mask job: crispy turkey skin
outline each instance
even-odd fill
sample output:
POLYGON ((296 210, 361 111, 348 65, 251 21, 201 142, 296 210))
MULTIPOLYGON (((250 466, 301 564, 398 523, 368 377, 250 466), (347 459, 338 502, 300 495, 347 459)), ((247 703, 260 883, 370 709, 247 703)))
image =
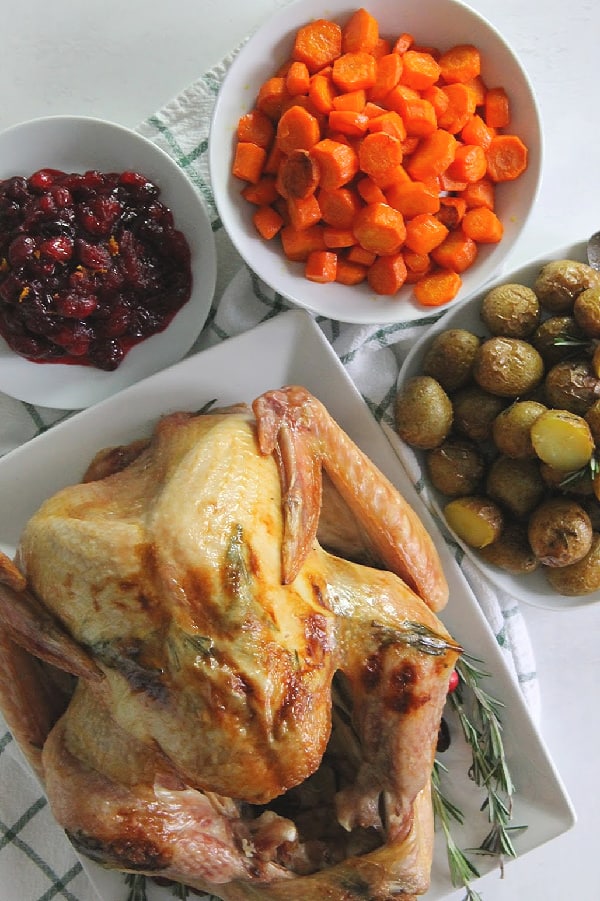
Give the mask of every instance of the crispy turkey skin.
POLYGON ((100 452, 81 481, 48 498, 25 526, 14 563, 5 559, 0 567, 0 700, 9 725, 44 783, 55 816, 80 851, 109 866, 173 879, 228 899, 409 899, 428 890, 433 838, 429 780, 449 677, 460 650, 436 615, 447 599, 446 583, 432 540, 409 505, 304 388, 292 386, 263 394, 252 404, 203 414, 177 413, 163 417, 147 440, 100 452))

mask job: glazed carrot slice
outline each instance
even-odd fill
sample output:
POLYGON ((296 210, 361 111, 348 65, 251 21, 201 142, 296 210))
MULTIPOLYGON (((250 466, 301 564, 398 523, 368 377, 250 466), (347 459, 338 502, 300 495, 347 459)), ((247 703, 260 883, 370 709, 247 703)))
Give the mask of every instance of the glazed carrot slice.
POLYGON ((310 74, 307 66, 305 62, 298 60, 291 62, 286 75, 286 89, 290 96, 301 95, 307 94, 310 86, 310 74))
POLYGON ((330 76, 323 73, 317 73, 311 77, 308 95, 317 111, 325 115, 331 112, 333 108, 333 102, 337 92, 330 76))
POLYGON ((341 54, 342 44, 342 29, 337 23, 324 19, 318 19, 301 27, 296 34, 292 51, 292 59, 304 62, 307 66, 311 74, 331 63, 341 54))
POLYGON ((273 141, 275 134, 275 128, 271 119, 264 113, 260 110, 256 108, 241 116, 238 122, 237 131, 237 137, 238 141, 253 143, 268 149, 273 141))
POLYGON ((284 253, 287 258, 292 261, 301 262, 306 260, 310 252, 317 250, 323 250, 327 249, 323 237, 323 228, 320 224, 304 229, 297 229, 291 224, 283 227, 280 233, 281 240, 284 253))
POLYGON ((328 225, 338 229, 350 229, 358 212, 363 205, 357 190, 347 187, 341 187, 330 189, 320 189, 318 196, 318 201, 323 221, 328 225))
POLYGON ((362 113, 346 109, 333 109, 329 115, 329 127, 332 133, 336 133, 352 137, 362 137, 366 132, 368 127, 369 121, 368 117, 362 113))
POLYGON ((493 182, 499 183, 516 179, 526 170, 528 162, 528 148, 518 136, 513 134, 497 134, 492 140, 486 151, 487 167, 487 173, 493 182))
POLYGON ((391 255, 397 253, 406 238, 406 228, 402 214, 387 204, 375 203, 364 206, 356 215, 353 227, 355 236, 362 247, 379 255, 391 255))
POLYGON ((414 43, 414 38, 409 32, 402 32, 397 38, 393 46, 393 52, 403 55, 414 43))
POLYGON ((406 140, 406 128, 400 115, 395 110, 390 110, 369 118, 368 131, 375 132, 383 131, 401 141, 406 140))
POLYGON ((509 126, 510 122, 510 108, 508 96, 504 88, 500 87, 496 87, 488 90, 485 95, 484 106, 484 115, 486 124, 492 128, 505 128, 509 126))
POLYGON ((342 30, 342 53, 361 51, 372 54, 379 42, 379 25, 376 18, 364 8, 358 8, 351 16, 342 30))
POLYGON ((407 135, 411 136, 422 137, 429 135, 436 131, 437 125, 437 119, 434 108, 430 102, 420 97, 413 99, 406 98, 402 103, 400 112, 406 129, 407 135))
POLYGON ((463 282, 459 274, 451 270, 440 269, 427 273, 413 285, 413 292, 418 302, 425 306, 432 307, 445 305, 455 298, 463 282))
POLYGON ((237 142, 232 170, 234 176, 248 182, 254 183, 258 182, 261 177, 267 154, 266 150, 258 145, 250 142, 237 142))
POLYGON ((498 243, 502 238, 504 229, 502 223, 494 211, 493 211, 484 206, 468 210, 463 218, 461 226, 465 234, 478 243, 498 243))
POLYGON ((461 131, 461 140, 466 144, 477 144, 486 150, 496 133, 496 129, 489 126, 479 114, 474 113, 466 122, 461 131))
POLYGON ((350 227, 346 229, 327 226, 323 230, 323 236, 326 247, 330 249, 337 249, 351 247, 356 244, 356 239, 353 231, 350 227))
POLYGON ((445 239, 448 234, 449 230, 433 213, 421 213, 406 221, 406 234, 405 243, 408 248, 418 254, 427 255, 445 239))
POLYGON ((437 218, 450 230, 458 227, 467 209, 467 201, 462 197, 449 195, 440 197, 440 208, 436 214, 437 218))
POLYGON ((318 224, 321 219, 321 210, 315 194, 311 194, 304 198, 292 197, 287 198, 287 207, 291 224, 298 230, 304 230, 311 226, 318 224))
POLYGON ((336 274, 336 282, 347 286, 359 284, 365 280, 367 275, 367 266, 351 261, 344 257, 338 256, 336 274))
POLYGON ((382 188, 369 176, 364 176, 357 181, 356 185, 358 193, 365 203, 386 202, 386 196, 382 188))
POLYGON ((314 193, 319 183, 319 172, 317 164, 307 150, 296 150, 283 157, 278 172, 278 180, 281 194, 285 197, 305 198, 314 193))
POLYGON ((454 159, 458 143, 455 137, 443 129, 436 129, 433 133, 425 138, 405 162, 405 166, 410 176, 416 180, 421 180, 427 177, 440 175, 445 171, 454 159))
POLYGON ((478 250, 476 242, 464 234, 460 227, 454 231, 450 231, 442 243, 431 252, 432 260, 444 269, 450 269, 458 273, 466 271, 474 262, 477 256, 478 250))
POLYGON ((438 125, 453 134, 457 134, 464 126, 468 120, 475 112, 475 97, 472 91, 463 83, 454 83, 442 86, 442 88, 448 99, 448 106, 444 113, 438 117, 438 125))
POLYGON ((476 47, 470 44, 459 44, 442 53, 438 61, 442 79, 447 83, 465 83, 478 76, 481 71, 481 59, 479 51, 476 47))
POLYGON ((399 83, 402 72, 402 57, 397 53, 390 53, 384 55, 377 60, 375 82, 369 91, 369 99, 374 102, 383 101, 389 92, 399 83))
POLYGON ((429 254, 421 254, 416 252, 405 246, 402 251, 403 256, 407 271, 406 283, 413 284, 430 271, 432 263, 429 254))
POLYGON ((407 271, 402 253, 398 252, 392 255, 378 256, 367 271, 367 281, 374 292, 379 295, 392 296, 396 294, 406 281, 407 271))
POLYGON ((341 187, 352 179, 357 172, 359 167, 357 154, 350 145, 325 137, 311 148, 311 155, 318 165, 320 173, 320 185, 324 188, 334 188, 341 187))
POLYGON ((276 138, 277 144, 284 154, 289 154, 298 150, 310 150, 319 140, 321 136, 318 120, 302 106, 294 105, 285 111, 281 116, 277 125, 276 138))
POLYGON ((270 205, 277 199, 278 194, 276 186, 276 181, 273 175, 262 175, 258 182, 248 184, 242 189, 241 193, 245 200, 255 205, 259 206, 270 205))
POLYGON ((408 180, 404 182, 397 182, 386 189, 385 194, 387 202, 406 217, 410 218, 421 213, 436 213, 440 206, 439 192, 425 182, 408 180))
POLYGON ((342 93, 334 96, 332 104, 334 110, 340 110, 351 111, 359 113, 364 113, 366 104, 366 92, 363 88, 358 90, 342 93))
POLYGON ((287 90, 285 77, 277 76, 273 76, 265 81, 261 86, 258 93, 256 104, 257 108, 271 119, 276 120, 280 115, 284 99, 289 96, 287 90))
POLYGON ((342 91, 351 91, 361 89, 370 89, 376 82, 376 61, 372 55, 363 51, 347 52, 333 61, 332 78, 335 85, 342 91))
POLYGON ((415 50, 407 50, 402 59, 402 70, 400 78, 401 83, 420 91, 422 91, 434 85, 438 80, 440 76, 440 67, 431 53, 415 50))
POLYGON ((447 169, 447 175, 458 182, 473 183, 478 181, 486 175, 487 167, 487 159, 483 147, 477 144, 467 144, 461 143, 457 146, 454 159, 447 169))
POLYGON ((373 252, 366 249, 357 244, 348 249, 347 256, 348 261, 362 265, 368 268, 373 263, 376 258, 376 254, 373 252))
POLYGON ((283 219, 277 211, 270 205, 264 205, 258 207, 253 216, 253 222, 258 232, 265 240, 269 240, 273 239, 283 226, 283 219))
POLYGON ((486 207, 492 211, 495 207, 495 186, 491 179, 484 177, 479 181, 468 185, 460 192, 460 196, 466 204, 466 208, 486 207))
POLYGON ((358 151, 359 164, 361 171, 370 176, 379 184, 382 177, 402 162, 403 156, 402 145, 400 140, 384 131, 368 133, 360 143, 358 151))
POLYGON ((305 277, 311 281, 323 284, 335 281, 337 269, 337 257, 336 253, 328 250, 314 250, 309 253, 305 265, 305 277))

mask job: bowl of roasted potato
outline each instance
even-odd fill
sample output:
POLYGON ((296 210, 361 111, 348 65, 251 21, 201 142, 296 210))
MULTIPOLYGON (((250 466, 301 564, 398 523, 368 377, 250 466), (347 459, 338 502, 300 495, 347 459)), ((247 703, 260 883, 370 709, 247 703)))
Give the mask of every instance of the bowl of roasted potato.
POLYGON ((409 353, 400 371, 394 411, 397 449, 414 482, 423 484, 423 496, 467 555, 499 587, 534 605, 553 607, 581 605, 600 600, 600 272, 588 265, 585 241, 541 256, 484 288, 439 320, 409 353))

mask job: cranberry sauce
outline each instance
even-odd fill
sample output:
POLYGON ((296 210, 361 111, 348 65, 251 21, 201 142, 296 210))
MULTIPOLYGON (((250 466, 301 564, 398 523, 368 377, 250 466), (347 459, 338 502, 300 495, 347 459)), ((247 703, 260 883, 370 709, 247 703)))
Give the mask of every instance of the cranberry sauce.
POLYGON ((159 200, 160 188, 138 172, 106 173, 93 170, 81 174, 42 169, 27 178, 16 176, 0 181, 0 333, 12 350, 34 362, 76 363, 110 371, 116 369, 131 346, 164 329, 191 295, 190 249, 184 234, 176 229, 171 211, 159 200))

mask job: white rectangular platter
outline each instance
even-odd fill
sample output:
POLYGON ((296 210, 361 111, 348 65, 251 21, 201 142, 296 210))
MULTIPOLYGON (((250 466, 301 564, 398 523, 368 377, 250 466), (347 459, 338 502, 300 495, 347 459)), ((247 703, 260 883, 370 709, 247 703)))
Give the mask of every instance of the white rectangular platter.
MULTIPOLYGON (((102 447, 124 443, 147 434, 159 416, 177 410, 198 410, 214 399, 219 405, 252 400, 263 391, 287 384, 303 384, 325 404, 333 416, 413 505, 435 539, 450 586, 450 601, 442 617, 452 634, 470 654, 484 661, 489 676, 484 687, 505 705, 502 718, 509 767, 517 787, 513 824, 528 827, 514 839, 519 857, 568 830, 576 822, 572 806, 541 737, 475 597, 428 512, 416 494, 396 454, 312 317, 303 311, 285 312, 252 330, 199 353, 66 420, 0 460, 0 547, 12 556, 24 524, 43 500, 61 487, 79 481, 91 457, 102 447)), ((465 813, 465 827, 455 837, 462 848, 478 846, 489 830, 485 815, 480 811, 483 796, 467 777, 471 756, 455 728, 451 746, 442 759, 449 772, 452 798, 465 813)), ((103 901, 126 901, 128 892, 123 876, 83 862, 103 901)), ((448 874, 443 836, 438 836, 428 901, 439 901, 455 893, 448 874)), ((171 889, 150 887, 147 901, 165 901, 173 897, 171 889)), ((496 864, 490 858, 479 856, 475 862, 482 875, 496 864)), ((506 898, 512 898, 509 866, 506 873, 506 898)))

